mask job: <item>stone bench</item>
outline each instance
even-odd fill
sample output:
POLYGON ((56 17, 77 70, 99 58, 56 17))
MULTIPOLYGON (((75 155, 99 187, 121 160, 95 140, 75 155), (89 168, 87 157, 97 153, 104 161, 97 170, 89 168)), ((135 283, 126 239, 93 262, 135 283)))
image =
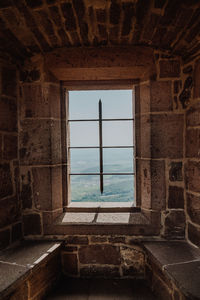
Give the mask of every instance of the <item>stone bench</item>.
POLYGON ((24 241, 18 246, 0 252, 0 299, 5 300, 39 300, 56 284, 61 274, 60 257, 60 249, 61 243, 57 242, 24 241))
POLYGON ((170 299, 176 300, 191 299, 200 299, 200 249, 196 248, 189 244, 185 241, 164 241, 162 242, 145 242, 144 245, 147 254, 146 271, 147 279, 152 288, 153 291, 158 295, 159 299, 167 300, 170 299))

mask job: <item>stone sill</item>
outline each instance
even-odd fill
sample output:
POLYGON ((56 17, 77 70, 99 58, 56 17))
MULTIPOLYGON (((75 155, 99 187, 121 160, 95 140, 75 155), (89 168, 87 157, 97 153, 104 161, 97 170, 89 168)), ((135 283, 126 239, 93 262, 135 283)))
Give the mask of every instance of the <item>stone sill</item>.
POLYGON ((71 234, 84 235, 86 234, 91 235, 122 234, 127 235, 154 235, 158 235, 160 230, 159 226, 155 225, 152 225, 150 221, 142 212, 138 212, 138 207, 135 212, 127 211, 115 211, 115 209, 104 211, 89 211, 91 212, 80 211, 66 212, 61 215, 55 220, 53 225, 46 227, 44 231, 45 235, 67 235, 71 234))

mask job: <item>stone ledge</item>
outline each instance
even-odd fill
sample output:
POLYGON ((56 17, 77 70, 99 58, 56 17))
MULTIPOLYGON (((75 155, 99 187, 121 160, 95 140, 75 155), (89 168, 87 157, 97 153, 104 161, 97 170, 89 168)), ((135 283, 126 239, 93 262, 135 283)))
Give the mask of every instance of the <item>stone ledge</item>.
POLYGON ((20 245, 0 252, 0 274, 1 272, 0 281, 0 299, 10 299, 8 295, 14 292, 15 294, 15 290, 20 288, 25 282, 29 278, 33 279, 35 271, 43 264, 48 262, 56 254, 57 254, 61 246, 61 242, 47 242, 23 241, 20 245))
MULTIPOLYGON (((166 276, 166 281, 172 282, 172 286, 175 285, 180 292, 188 299, 200 299, 200 287, 199 283, 200 273, 200 249, 196 248, 185 241, 166 241, 162 242, 144 242, 144 247, 147 253, 147 256, 150 262, 159 269, 165 278, 166 276)), ((151 272, 155 273, 154 272, 153 267, 151 272)))

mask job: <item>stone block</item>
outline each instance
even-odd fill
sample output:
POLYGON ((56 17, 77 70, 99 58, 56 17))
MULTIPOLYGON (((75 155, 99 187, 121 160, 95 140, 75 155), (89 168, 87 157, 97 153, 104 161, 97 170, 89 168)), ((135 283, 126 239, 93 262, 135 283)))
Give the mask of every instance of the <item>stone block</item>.
POLYGON ((10 167, 11 166, 7 163, 2 163, 4 164, 0 164, 0 198, 6 197, 12 195, 13 193, 12 177, 10 167))
POLYGON ((85 246, 81 246, 79 252, 79 259, 80 263, 85 264, 104 264, 119 265, 120 263, 120 251, 118 246, 107 245, 105 244, 103 245, 95 245, 85 246))
POLYGON ((68 236, 66 239, 66 244, 70 244, 81 245, 87 245, 89 243, 88 238, 87 236, 68 236))
POLYGON ((13 243, 22 239, 23 235, 22 230, 22 224, 21 222, 16 224, 15 223, 12 227, 11 238, 12 243, 13 243))
POLYGON ((195 64, 194 71, 194 98, 199 98, 200 96, 200 60, 197 60, 195 64))
POLYGON ((40 210, 47 210, 45 211, 54 210, 62 207, 62 167, 40 167, 38 168, 34 168, 32 169, 33 179, 33 198, 35 205, 36 208, 40 210))
POLYGON ((200 245, 200 228, 195 226, 195 225, 190 223, 189 221, 188 223, 188 239, 194 244, 199 247, 200 245))
POLYGON ((170 114, 160 115, 151 115, 151 152, 153 158, 182 158, 183 154, 183 115, 177 114, 172 115, 170 114))
POLYGON ((62 266, 64 274, 74 276, 74 275, 78 275, 78 261, 77 254, 67 253, 63 252, 61 257, 62 261, 62 266))
POLYGON ((20 109, 21 117, 22 118, 39 118, 43 117, 48 118, 52 117, 53 118, 60 118, 60 90, 59 86, 53 85, 48 85, 42 86, 39 84, 27 84, 23 86, 23 101, 21 101, 20 109))
MULTIPOLYGON (((150 158, 151 156, 151 116, 149 115, 142 115, 140 121, 140 142, 140 154, 142 158, 150 158)), ((137 130, 136 133, 137 135, 137 130)))
POLYGON ((0 231, 0 250, 7 247, 10 243, 10 229, 7 229, 0 231))
POLYGON ((11 99, 4 97, 0 97, 0 130, 11 132, 17 132, 17 110, 16 99, 11 99))
POLYGON ((108 241, 111 243, 125 243, 125 237, 123 236, 114 236, 109 238, 108 237, 108 241))
POLYGON ((198 102, 195 104, 187 110, 186 115, 186 125, 189 126, 199 126, 200 124, 200 102, 198 102))
POLYGON ((24 232, 24 234, 25 236, 30 235, 41 235, 42 233, 41 217, 40 214, 35 213, 31 213, 23 216, 24 232))
POLYGON ((200 129, 188 129, 186 132, 186 157, 187 157, 194 158, 192 157, 200 158, 200 129))
POLYGON ((87 266, 81 267, 80 271, 80 275, 81 277, 96 278, 116 278, 120 277, 120 274, 119 267, 107 266, 101 266, 89 265, 91 266, 87 266))
POLYGON ((144 264, 145 264, 144 260, 145 260, 143 252, 138 250, 131 247, 122 246, 120 249, 121 257, 121 263, 123 267, 123 273, 125 272, 127 276, 129 274, 127 273, 132 273, 132 275, 144 275, 144 264))
POLYGON ((9 160, 17 159, 18 155, 18 137, 16 136, 9 135, 5 135, 4 138, 4 142, 3 157, 4 159, 9 160))
POLYGON ((166 78, 170 77, 172 78, 181 76, 180 75, 180 61, 178 60, 162 60, 159 62, 160 72, 160 78, 166 78))
POLYGON ((101 236, 91 236, 91 243, 103 243, 107 242, 107 237, 101 236))
POLYGON ((20 206, 17 197, 12 197, 6 199, 0 200, 0 228, 2 228, 11 224, 19 220, 20 214, 20 206))
POLYGON ((167 111, 171 111, 173 106, 172 97, 172 85, 171 81, 152 81, 150 86, 151 88, 151 99, 150 103, 151 107, 150 109, 152 112, 167 111))
POLYGON ((185 215, 184 211, 176 210, 170 210, 172 211, 167 211, 164 224, 165 224, 164 231, 164 236, 168 238, 184 237, 185 235, 185 215))
POLYGON ((170 186, 169 185, 168 207, 171 208, 184 208, 184 191, 182 187, 170 186))
POLYGON ((141 195, 141 204, 142 208, 145 208, 150 209, 151 207, 151 169, 150 160, 140 160, 140 177, 141 185, 140 189, 141 195))
POLYGON ((192 222, 196 223, 196 224, 200 225, 200 196, 193 195, 193 194, 188 193, 186 194, 187 212, 192 222))
POLYGON ((152 159, 151 164, 151 208, 155 210, 160 210, 165 208, 166 206, 166 193, 165 174, 165 162, 162 160, 157 161, 152 159))
POLYGON ((51 120, 26 120, 21 123, 20 142, 20 155, 21 163, 30 165, 31 164, 55 164, 61 162, 61 127, 59 121, 51 120))
POLYGON ((186 164, 185 167, 185 176, 186 188, 189 190, 196 192, 200 192, 199 177, 200 179, 200 162, 194 161, 189 160, 186 164))
POLYGON ((177 181, 181 181, 183 180, 182 167, 182 162, 172 162, 170 163, 169 176, 169 180, 173 182, 177 181))
POLYGON ((16 70, 14 69, 3 67, 2 70, 2 94, 7 95, 5 96, 10 96, 14 97, 16 96, 17 88, 16 74, 16 70))
POLYGON ((20 196, 22 203, 22 205, 23 209, 32 208, 32 200, 33 198, 32 185, 31 170, 26 168, 22 168, 22 166, 20 170, 21 176, 21 183, 20 196))
POLYGON ((140 106, 140 113, 146 113, 151 111, 151 99, 150 88, 150 84, 143 84, 139 86, 140 90, 140 94, 139 96, 140 96, 139 100, 140 106))

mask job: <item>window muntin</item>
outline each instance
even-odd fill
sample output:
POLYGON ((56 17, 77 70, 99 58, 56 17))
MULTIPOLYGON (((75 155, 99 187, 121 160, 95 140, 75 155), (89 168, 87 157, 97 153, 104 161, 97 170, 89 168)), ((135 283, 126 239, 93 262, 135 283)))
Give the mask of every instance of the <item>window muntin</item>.
POLYGON ((134 197, 134 128, 132 101, 132 90, 111 90, 101 91, 75 91, 69 92, 69 118, 68 122, 70 139, 68 153, 70 157, 69 180, 69 196, 71 201, 110 202, 116 202, 133 201, 134 197), (101 117, 103 121, 99 122, 99 101, 100 97, 102 104, 101 109, 102 113, 101 117), (102 123, 102 145, 100 141, 100 123, 102 123), (101 193, 102 183, 103 181, 103 193, 101 193), (103 157, 101 166, 101 155, 103 157))

